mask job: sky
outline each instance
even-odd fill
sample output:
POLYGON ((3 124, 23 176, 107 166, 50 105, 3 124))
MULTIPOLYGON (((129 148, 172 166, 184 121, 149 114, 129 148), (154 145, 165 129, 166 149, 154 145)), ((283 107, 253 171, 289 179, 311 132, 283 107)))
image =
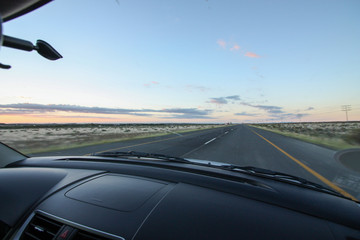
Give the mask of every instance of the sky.
POLYGON ((61 60, 50 61, 33 52, 25 52, 4 47, 0 47, 0 63, 12 65, 11 70, 0 70, 0 123, 67 123, 100 122, 109 123, 172 122, 217 123, 337 121, 346 121, 346 116, 341 106, 349 104, 348 120, 360 120, 360 13, 360 0, 305 0, 300 1, 276 0, 104 0, 56 0, 26 15, 3 24, 3 34, 36 42, 37 38, 45 40, 64 56, 61 60))

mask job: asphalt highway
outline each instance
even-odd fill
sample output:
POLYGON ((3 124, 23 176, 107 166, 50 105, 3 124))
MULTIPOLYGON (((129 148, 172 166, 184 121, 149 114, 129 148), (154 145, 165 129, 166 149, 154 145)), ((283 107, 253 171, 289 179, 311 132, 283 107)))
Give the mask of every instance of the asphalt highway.
POLYGON ((157 153, 193 159, 198 159, 229 163, 244 166, 253 166, 286 173, 307 179, 333 189, 345 195, 354 199, 360 199, 360 174, 359 174, 344 167, 333 158, 335 151, 319 146, 246 125, 237 125, 191 132, 178 134, 179 133, 158 137, 148 138, 97 145, 41 154, 36 154, 37 156, 46 155, 85 155, 107 151, 136 151, 157 153))

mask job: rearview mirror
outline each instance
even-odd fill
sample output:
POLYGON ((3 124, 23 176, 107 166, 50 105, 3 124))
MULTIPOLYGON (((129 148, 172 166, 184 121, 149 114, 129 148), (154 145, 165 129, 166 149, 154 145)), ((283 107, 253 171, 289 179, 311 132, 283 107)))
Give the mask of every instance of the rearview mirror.
POLYGON ((50 60, 56 60, 62 58, 62 57, 51 45, 46 42, 42 40, 37 40, 36 44, 35 49, 40 55, 50 60))
POLYGON ((29 51, 35 50, 42 56, 50 60, 56 60, 63 57, 51 46, 51 45, 42 40, 37 40, 37 42, 35 46, 29 41, 4 35, 3 36, 3 41, 2 45, 6 47, 8 47, 20 50, 29 51))
POLYGON ((2 42, 2 18, 0 14, 0 48, 1 50, 2 42))
MULTIPOLYGON (((1 51, 1 47, 3 42, 2 27, 2 18, 0 14, 0 49, 1 51)), ((11 66, 4 64, 0 63, 0 69, 7 69, 11 68, 11 66)))

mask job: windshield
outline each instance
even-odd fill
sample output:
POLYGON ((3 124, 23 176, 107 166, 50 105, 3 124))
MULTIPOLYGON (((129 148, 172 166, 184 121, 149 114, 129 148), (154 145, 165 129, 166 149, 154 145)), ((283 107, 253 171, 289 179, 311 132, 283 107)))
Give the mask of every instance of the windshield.
POLYGON ((335 156, 338 150, 360 148, 360 2, 356 0, 337 1, 333 0, 308 1, 180 0, 133 1, 127 0, 77 0, 58 0, 16 19, 3 24, 4 34, 34 41, 41 38, 52 44, 64 58, 54 61, 50 61, 32 53, 1 47, 0 62, 12 64, 11 70, 1 70, 0 107, 0 141, 30 156, 59 155, 86 155, 112 151, 133 151, 164 154, 176 157, 220 162, 262 168, 294 175, 325 186, 353 199, 360 199, 360 174, 354 162, 345 164, 335 156))

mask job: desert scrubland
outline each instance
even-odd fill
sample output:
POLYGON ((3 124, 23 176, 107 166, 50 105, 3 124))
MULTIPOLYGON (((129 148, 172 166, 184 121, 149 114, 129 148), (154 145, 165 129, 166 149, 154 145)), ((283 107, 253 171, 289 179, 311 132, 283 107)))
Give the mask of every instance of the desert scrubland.
POLYGON ((24 153, 30 153, 43 152, 77 147, 112 142, 127 140, 132 139, 159 136, 169 134, 178 134, 182 132, 193 131, 210 128, 223 126, 214 124, 35 124, 2 124, 0 127, 0 141, 24 153))
POLYGON ((352 122, 316 122, 294 123, 279 123, 257 124, 252 124, 252 126, 260 128, 284 135, 296 138, 305 141, 325 146, 333 149, 360 148, 360 121, 354 121, 352 122))

